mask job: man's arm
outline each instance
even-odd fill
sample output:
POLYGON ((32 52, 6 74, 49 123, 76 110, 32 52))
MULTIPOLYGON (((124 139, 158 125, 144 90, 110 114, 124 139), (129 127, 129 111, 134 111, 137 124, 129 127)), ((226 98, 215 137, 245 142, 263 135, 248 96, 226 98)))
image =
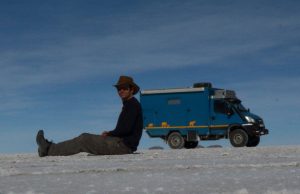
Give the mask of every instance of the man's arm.
POLYGON ((131 106, 128 106, 124 107, 124 109, 121 113, 119 117, 118 122, 116 128, 112 131, 108 132, 107 136, 108 135, 111 136, 115 136, 119 137, 126 136, 130 134, 131 134, 133 128, 136 121, 137 116, 138 112, 138 107, 137 107, 132 104, 129 105, 131 106))

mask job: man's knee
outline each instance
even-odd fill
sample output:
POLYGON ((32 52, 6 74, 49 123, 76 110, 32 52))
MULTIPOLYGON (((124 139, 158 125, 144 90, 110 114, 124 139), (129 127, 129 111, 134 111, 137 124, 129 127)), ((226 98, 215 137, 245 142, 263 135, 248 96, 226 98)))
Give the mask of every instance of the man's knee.
POLYGON ((90 134, 86 133, 82 133, 82 134, 78 136, 78 140, 82 142, 83 141, 88 141, 90 138, 90 134))

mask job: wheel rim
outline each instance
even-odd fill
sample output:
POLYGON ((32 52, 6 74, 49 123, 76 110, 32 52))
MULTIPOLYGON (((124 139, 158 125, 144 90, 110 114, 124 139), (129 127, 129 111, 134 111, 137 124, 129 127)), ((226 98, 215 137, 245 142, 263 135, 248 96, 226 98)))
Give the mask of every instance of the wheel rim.
POLYGON ((172 136, 171 143, 172 145, 176 147, 180 145, 181 141, 181 139, 179 137, 175 136, 173 138, 172 136))
POLYGON ((241 144, 244 140, 243 136, 240 134, 235 134, 235 135, 233 139, 236 144, 241 144))

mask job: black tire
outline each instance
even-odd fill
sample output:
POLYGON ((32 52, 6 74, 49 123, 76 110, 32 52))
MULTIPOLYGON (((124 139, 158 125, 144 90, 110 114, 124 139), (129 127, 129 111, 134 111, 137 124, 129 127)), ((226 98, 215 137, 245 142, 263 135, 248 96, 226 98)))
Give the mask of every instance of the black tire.
POLYGON ((248 139, 249 139, 248 135, 244 130, 240 129, 236 129, 232 131, 231 131, 229 135, 230 142, 233 147, 243 147, 247 145, 248 143, 248 139))
POLYGON ((256 147, 260 142, 260 136, 252 136, 254 137, 249 137, 249 138, 248 142, 246 146, 249 147, 256 147))
POLYGON ((198 141, 185 141, 184 146, 184 148, 189 149, 196 148, 198 145, 198 141))
POLYGON ((170 148, 175 149, 182 149, 184 146, 184 139, 180 133, 178 132, 172 132, 168 137, 168 138, 167 142, 170 147, 170 148))

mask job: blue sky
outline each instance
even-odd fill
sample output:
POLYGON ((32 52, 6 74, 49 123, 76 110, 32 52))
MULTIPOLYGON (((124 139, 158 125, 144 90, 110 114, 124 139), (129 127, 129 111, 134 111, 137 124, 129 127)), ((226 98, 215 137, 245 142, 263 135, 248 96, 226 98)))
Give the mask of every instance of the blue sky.
MULTIPOLYGON (((300 134, 300 101, 300 2, 291 0, 281 1, 188 1, 136 1, 132 0, 108 1, 77 0, 61 1, 10 0, 0 2, 0 117, 0 153, 13 153, 36 152, 35 136, 38 129, 44 128, 46 137, 57 142, 74 137, 83 132, 97 133, 114 128, 121 106, 120 100, 113 86, 120 75, 132 75, 142 89, 181 87, 187 87, 196 82, 212 82, 215 87, 235 90, 238 96, 251 111, 263 117, 267 126, 270 130, 270 135, 262 137, 261 146, 299 144, 300 134)), ((156 145, 165 145, 161 140, 151 139, 145 133, 139 148, 146 148, 156 145)), ((202 144, 219 144, 230 146, 227 141, 213 141, 202 144)))

